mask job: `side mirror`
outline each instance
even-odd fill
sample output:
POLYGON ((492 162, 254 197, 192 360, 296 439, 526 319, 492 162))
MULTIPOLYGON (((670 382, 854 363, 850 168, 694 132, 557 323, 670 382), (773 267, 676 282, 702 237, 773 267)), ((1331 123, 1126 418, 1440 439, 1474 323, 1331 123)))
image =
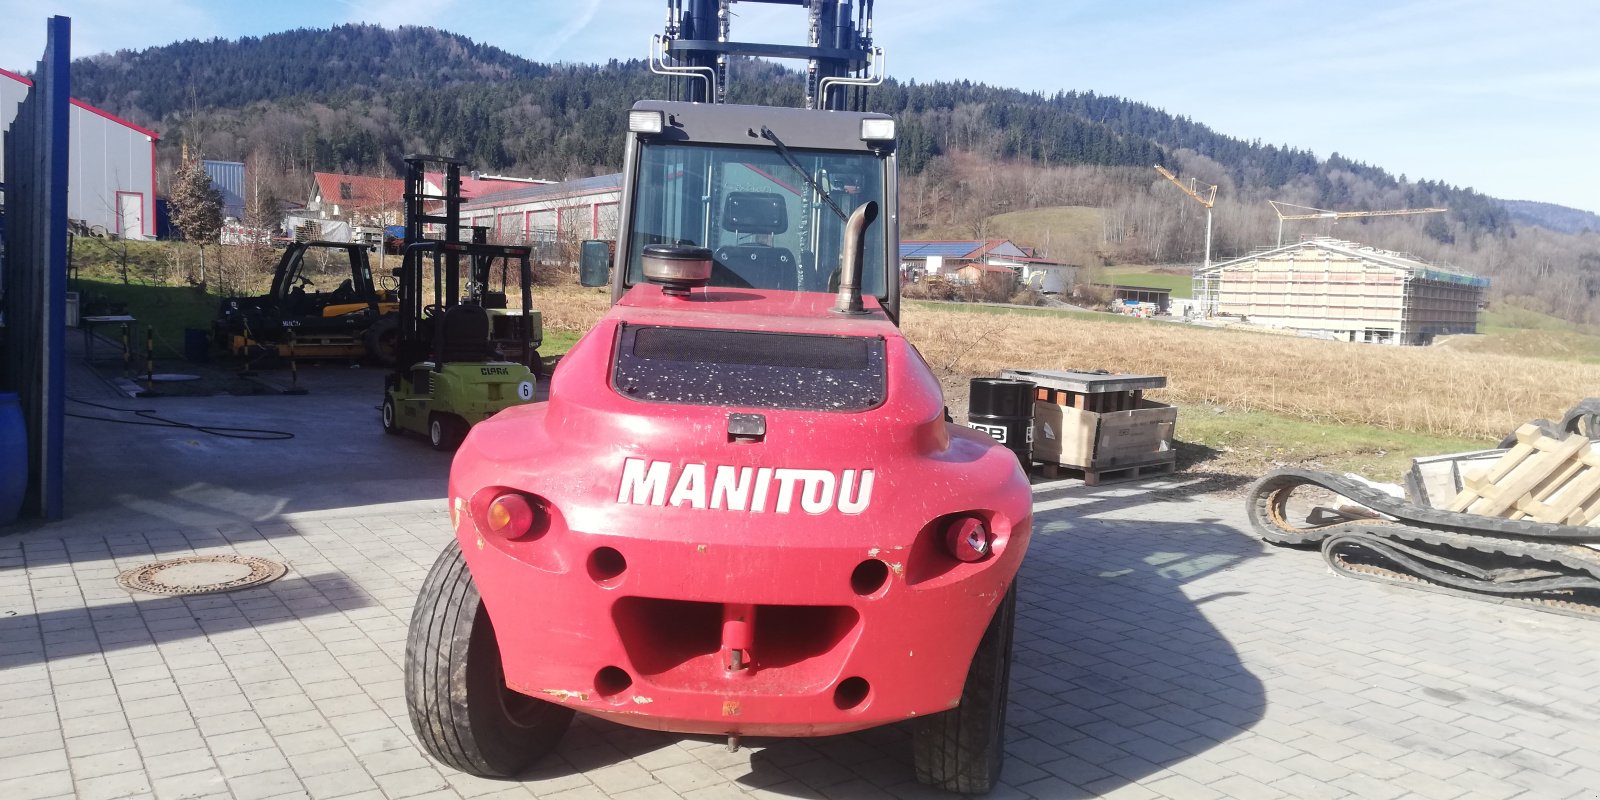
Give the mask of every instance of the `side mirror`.
POLYGON ((660 285, 664 294, 682 297, 687 295, 691 289, 705 286, 709 283, 712 273, 713 256, 710 249, 688 245, 664 244, 646 245, 642 252, 642 270, 645 278, 651 282, 660 285))

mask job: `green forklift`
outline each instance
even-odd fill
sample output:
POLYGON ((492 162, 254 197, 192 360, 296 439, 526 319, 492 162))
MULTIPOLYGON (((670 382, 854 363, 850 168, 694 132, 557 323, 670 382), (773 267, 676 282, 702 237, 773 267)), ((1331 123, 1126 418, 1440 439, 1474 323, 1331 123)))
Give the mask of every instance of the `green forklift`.
POLYGON ((460 174, 466 163, 438 156, 407 156, 406 197, 407 236, 401 266, 395 273, 398 285, 398 337, 394 370, 386 378, 381 420, 386 433, 397 434, 406 431, 425 435, 435 449, 447 451, 458 446, 471 426, 508 407, 535 401, 540 363, 541 315, 531 308, 531 247, 460 242, 460 174), (443 194, 428 194, 424 176, 426 164, 443 165, 443 194), (520 309, 507 308, 513 279, 520 285, 520 309))

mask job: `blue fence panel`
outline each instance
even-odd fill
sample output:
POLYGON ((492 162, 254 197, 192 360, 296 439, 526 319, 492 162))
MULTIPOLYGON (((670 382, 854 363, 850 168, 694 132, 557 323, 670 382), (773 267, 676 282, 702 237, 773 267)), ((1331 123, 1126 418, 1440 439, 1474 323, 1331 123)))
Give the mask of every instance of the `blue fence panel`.
POLYGON ((5 136, 6 214, 5 266, 0 278, 4 288, 5 342, 0 365, 0 386, 18 393, 27 432, 29 485, 23 512, 56 519, 63 515, 63 455, 65 292, 68 235, 67 210, 70 80, 70 18, 59 16, 49 19, 47 45, 34 82, 5 136))

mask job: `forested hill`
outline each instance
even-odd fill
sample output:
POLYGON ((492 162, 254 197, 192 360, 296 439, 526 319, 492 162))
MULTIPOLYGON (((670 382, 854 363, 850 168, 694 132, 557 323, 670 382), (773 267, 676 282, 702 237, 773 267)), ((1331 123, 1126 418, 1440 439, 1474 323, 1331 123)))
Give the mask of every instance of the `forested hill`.
POLYGON ((1600 232, 1600 215, 1590 212, 1549 203, 1515 200, 1501 200, 1502 205, 1509 211, 1514 224, 1535 225, 1560 232, 1574 234, 1589 232, 1600 232))
MULTIPOLYGON (((219 158, 271 155, 285 168, 391 171, 408 148, 457 153, 487 170, 559 177, 616 169, 621 161, 621 110, 640 97, 660 96, 663 81, 638 61, 579 66, 539 64, 460 36, 428 28, 387 29, 352 25, 325 30, 305 29, 237 40, 189 41, 143 50, 96 56, 74 64, 74 92, 83 99, 172 135, 180 129, 203 144, 208 155, 219 158)), ((1336 156, 1320 162, 1308 151, 1223 136, 1196 122, 1129 100, 1083 92, 1042 95, 965 82, 892 83, 872 93, 871 106, 903 117, 903 165, 915 175, 940 153, 960 151, 1001 159, 1042 163, 1149 167, 1183 148, 1215 161, 1235 185, 1273 189, 1312 176, 1316 196, 1300 200, 1323 207, 1355 207, 1371 189, 1403 190, 1397 179, 1382 170, 1336 156)), ((1403 187, 1407 203, 1448 206, 1468 231, 1491 232, 1506 228, 1511 218, 1500 205, 1475 192, 1433 182, 1403 187)), ((754 61, 735 68, 734 102, 795 102, 800 94, 794 74, 754 61)))
MULTIPOLYGON (((1228 258, 1275 241, 1278 223, 1266 200, 1339 210, 1445 207, 1448 214, 1366 220, 1331 227, 1303 224, 1288 234, 1329 233, 1492 276, 1497 296, 1576 321, 1600 324, 1600 233, 1584 233, 1594 215, 1544 204, 1507 203, 1436 180, 1412 180, 1335 153, 1322 160, 1305 150, 1224 136, 1197 122, 1133 101, 1082 91, 1037 94, 967 82, 892 81, 868 93, 870 108, 895 114, 901 122, 902 232, 907 236, 987 236, 987 220, 1003 212, 1058 206, 1092 206, 1100 221, 1074 233, 1047 231, 1030 244, 1069 264, 1200 262, 1205 215, 1149 168, 1157 163, 1218 187, 1213 257, 1228 258)), ((665 82, 638 59, 595 65, 541 64, 431 28, 344 26, 328 30, 299 30, 240 40, 191 41, 82 59, 74 65, 74 94, 163 133, 159 159, 169 169, 184 143, 209 158, 248 161, 255 196, 303 201, 312 170, 397 175, 407 152, 433 152, 463 157, 482 171, 554 179, 586 176, 619 170, 627 107, 640 98, 665 96, 665 82)), ((797 105, 802 94, 798 73, 765 61, 735 62, 729 102, 797 105)))

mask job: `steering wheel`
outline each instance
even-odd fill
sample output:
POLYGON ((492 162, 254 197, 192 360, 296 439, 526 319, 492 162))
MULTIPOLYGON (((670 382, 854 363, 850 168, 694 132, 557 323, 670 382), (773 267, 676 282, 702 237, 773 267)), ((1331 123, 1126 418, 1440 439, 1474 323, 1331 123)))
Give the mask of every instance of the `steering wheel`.
POLYGON ((444 308, 436 304, 428 304, 422 310, 422 317, 426 319, 430 319, 444 312, 444 308))
POLYGON ((297 276, 297 286, 304 288, 305 287, 314 286, 314 284, 309 277, 303 274, 297 276))

